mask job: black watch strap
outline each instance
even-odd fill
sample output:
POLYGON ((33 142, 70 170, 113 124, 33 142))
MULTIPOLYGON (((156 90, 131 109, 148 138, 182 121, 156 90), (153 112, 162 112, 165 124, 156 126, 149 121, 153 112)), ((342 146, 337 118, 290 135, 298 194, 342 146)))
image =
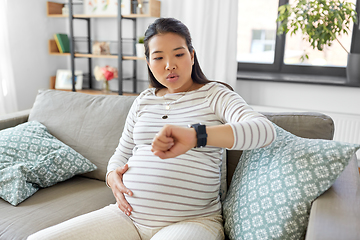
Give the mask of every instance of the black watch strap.
POLYGON ((199 123, 196 124, 191 125, 191 127, 195 129, 197 137, 197 148, 205 147, 207 143, 207 136, 208 136, 206 132, 206 125, 203 125, 199 123))

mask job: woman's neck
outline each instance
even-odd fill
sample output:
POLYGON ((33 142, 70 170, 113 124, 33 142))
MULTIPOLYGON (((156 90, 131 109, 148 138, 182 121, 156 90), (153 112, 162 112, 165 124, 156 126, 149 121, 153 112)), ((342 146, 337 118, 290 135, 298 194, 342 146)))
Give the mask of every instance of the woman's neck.
MULTIPOLYGON (((171 92, 166 88, 163 88, 156 90, 155 95, 159 97, 161 97, 167 94, 175 93, 176 92, 171 92)), ((196 90, 200 88, 206 84, 201 84, 193 82, 192 85, 186 90, 181 92, 188 92, 196 90)))

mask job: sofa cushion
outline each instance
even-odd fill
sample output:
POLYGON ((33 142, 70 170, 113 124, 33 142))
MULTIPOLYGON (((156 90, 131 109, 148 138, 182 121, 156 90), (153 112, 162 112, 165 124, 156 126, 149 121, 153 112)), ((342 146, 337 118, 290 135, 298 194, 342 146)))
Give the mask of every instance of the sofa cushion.
POLYGON ((95 170, 96 166, 68 146, 61 142, 49 133, 43 124, 33 121, 0 131, 0 185, 1 183, 0 197, 14 205, 18 204, 34 194, 40 187, 48 187, 72 177, 77 174, 80 174, 95 170))
POLYGON ((52 90, 46 90, 38 93, 29 117, 29 121, 37 120, 46 126, 51 134, 74 149, 97 166, 98 169, 90 173, 84 174, 88 177, 105 180, 106 169, 109 160, 116 148, 119 142, 127 114, 135 98, 134 96, 130 96, 108 95, 104 96, 100 95, 91 95, 74 92, 68 92, 52 90))
POLYGON ((30 112, 30 108, 26 110, 20 111, 6 114, 0 115, 0 130, 16 126, 17 125, 24 123, 28 121, 28 117, 30 112))
POLYGON ((359 230, 360 222, 360 179, 356 155, 353 156, 349 164, 344 170, 331 187, 331 188, 314 201, 311 209, 308 226, 306 234, 306 240, 321 239, 331 240, 348 239, 360 239, 360 234, 359 230))
MULTIPOLYGON (((260 112, 263 114, 271 121, 283 129, 288 131, 297 136, 305 138, 318 139, 323 139, 332 140, 334 133, 334 123, 331 117, 324 114, 311 112, 284 112, 278 113, 264 112, 260 112)), ((229 186, 234 172, 240 158, 242 151, 238 150, 227 150, 227 165, 226 163, 227 171, 227 186, 229 186)))
POLYGON ((324 114, 311 112, 286 112, 276 113, 266 112, 262 112, 268 119, 285 130, 288 131, 297 136, 305 138, 318 139, 323 139, 332 140, 334 135, 334 123, 331 117, 324 114))
POLYGON ((0 239, 25 239, 30 235, 38 231, 62 222, 85 213, 97 210, 108 205, 116 202, 111 190, 107 187, 103 181, 88 178, 86 177, 76 176, 71 179, 57 184, 49 188, 41 189, 34 195, 22 203, 15 207, 0 199, 0 239))
POLYGON ((235 172, 226 198, 223 205, 225 222, 225 230, 231 239, 302 239, 305 233, 312 202, 330 187, 348 163, 351 157, 360 146, 356 145, 326 140, 300 138, 282 129, 274 124, 277 134, 276 140, 266 148, 244 151, 235 172))

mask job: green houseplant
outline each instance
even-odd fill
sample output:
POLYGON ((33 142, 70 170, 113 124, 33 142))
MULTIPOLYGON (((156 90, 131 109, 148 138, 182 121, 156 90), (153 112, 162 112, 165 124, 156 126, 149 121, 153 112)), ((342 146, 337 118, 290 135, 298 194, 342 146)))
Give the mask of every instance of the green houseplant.
MULTIPOLYGON (((306 41, 308 41, 313 49, 323 50, 325 46, 332 46, 333 41, 337 41, 346 52, 350 55, 348 50, 344 47, 338 39, 339 36, 343 34, 348 34, 351 30, 352 22, 357 22, 357 14, 355 10, 355 4, 341 0, 297 0, 292 4, 287 4, 283 5, 278 8, 279 13, 276 21, 279 23, 277 34, 281 34, 290 32, 291 35, 301 31, 306 41)), ((305 54, 302 58, 302 60, 309 57, 305 54)), ((357 68, 360 68, 359 64, 357 68)))
POLYGON ((144 40, 145 36, 140 36, 138 39, 138 43, 144 43, 144 40))
POLYGON ((140 36, 138 39, 137 43, 136 44, 136 53, 137 57, 142 58, 146 57, 145 56, 144 40, 145 36, 140 36))

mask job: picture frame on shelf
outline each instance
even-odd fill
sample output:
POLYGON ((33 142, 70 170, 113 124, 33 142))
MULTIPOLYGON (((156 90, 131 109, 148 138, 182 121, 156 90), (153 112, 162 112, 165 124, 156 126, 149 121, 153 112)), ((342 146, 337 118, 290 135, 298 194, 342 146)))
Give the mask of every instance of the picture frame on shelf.
MULTIPOLYGON (((89 15, 117 15, 118 13, 118 0, 108 0, 104 1, 96 0, 84 0, 84 5, 83 3, 84 9, 84 14, 89 15)), ((122 14, 130 14, 131 8, 130 10, 131 5, 130 4, 131 0, 121 0, 122 14)))
MULTIPOLYGON (((72 89, 72 74, 71 70, 69 70, 59 69, 58 71, 57 69, 55 84, 55 89, 70 90, 72 89)), ((75 88, 76 90, 80 90, 82 89, 83 79, 83 72, 80 70, 76 70, 75 73, 75 88)))

